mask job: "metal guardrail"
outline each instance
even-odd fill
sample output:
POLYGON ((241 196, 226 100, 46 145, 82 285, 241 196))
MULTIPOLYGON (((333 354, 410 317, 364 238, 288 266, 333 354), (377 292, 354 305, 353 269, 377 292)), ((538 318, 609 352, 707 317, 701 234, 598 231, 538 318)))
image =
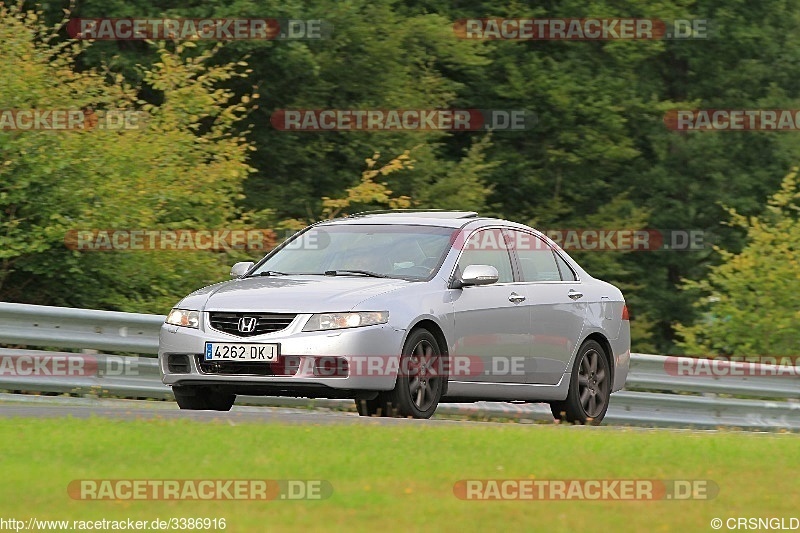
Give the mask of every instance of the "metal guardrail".
MULTIPOLYGON (((606 419, 607 424, 668 427, 738 427, 752 429, 800 429, 800 377, 776 371, 777 367, 759 365, 755 376, 737 371, 714 375, 680 375, 676 368, 697 367, 697 359, 632 354, 630 371, 625 390, 614 394, 606 419)), ((157 359, 150 357, 127 356, 12 349, 0 349, 0 389, 9 391, 159 399, 172 399, 171 389, 162 384, 157 359), (6 366, 18 370, 20 358, 27 358, 25 368, 31 368, 29 361, 48 359, 50 365, 87 365, 91 370, 64 376, 47 375, 47 364, 30 375, 3 371, 6 366)), ((159 331, 165 316, 6 303, 0 302, 0 343, 41 348, 83 348, 147 354, 157 353, 159 331)), ((547 405, 479 402, 467 404, 442 404, 436 413, 472 417, 507 417, 535 421, 553 421, 547 405)), ((318 400, 243 396, 238 402, 259 405, 288 406, 314 406, 349 410, 354 405, 348 400, 318 400)), ((706 360, 706 367, 720 363, 706 360)), ((745 367, 734 363, 733 370, 745 367)))
POLYGON ((166 317, 157 315, 43 306, 0 302, 0 343, 55 348, 86 348, 90 349, 154 354, 158 353, 158 333, 166 317))

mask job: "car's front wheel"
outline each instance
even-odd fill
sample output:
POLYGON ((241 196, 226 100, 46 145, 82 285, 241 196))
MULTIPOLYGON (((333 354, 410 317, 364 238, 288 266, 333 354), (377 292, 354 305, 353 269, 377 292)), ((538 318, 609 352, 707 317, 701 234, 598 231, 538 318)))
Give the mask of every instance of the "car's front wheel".
POLYGON ((575 366, 572 371, 568 395, 565 400, 550 403, 551 411, 555 419, 573 423, 599 425, 607 412, 611 390, 611 375, 609 362, 604 350, 598 342, 591 340, 584 343, 577 354, 575 366))
POLYGON ((357 399, 356 404, 359 415, 366 416, 395 416, 427 419, 433 415, 443 394, 446 376, 442 359, 442 352, 435 337, 428 330, 418 329, 411 332, 403 348, 395 388, 390 391, 380 393, 377 398, 370 400, 357 399))
POLYGON ((234 404, 236 395, 220 392, 208 387, 196 386, 174 386, 172 390, 178 405, 180 409, 193 410, 206 410, 229 411, 234 404))

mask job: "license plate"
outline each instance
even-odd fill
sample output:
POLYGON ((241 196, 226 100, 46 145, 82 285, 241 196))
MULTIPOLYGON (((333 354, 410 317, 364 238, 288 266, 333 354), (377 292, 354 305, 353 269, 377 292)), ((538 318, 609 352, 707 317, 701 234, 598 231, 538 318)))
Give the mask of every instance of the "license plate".
POLYGON ((250 362, 274 362, 278 360, 279 344, 247 343, 233 343, 205 342, 204 361, 227 361, 250 362))

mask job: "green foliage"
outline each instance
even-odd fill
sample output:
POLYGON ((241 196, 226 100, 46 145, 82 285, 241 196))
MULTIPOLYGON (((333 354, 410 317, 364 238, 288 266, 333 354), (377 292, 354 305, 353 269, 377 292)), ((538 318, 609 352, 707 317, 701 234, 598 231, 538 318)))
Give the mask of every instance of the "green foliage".
POLYGON ((464 157, 457 161, 443 161, 437 170, 431 177, 429 182, 420 185, 415 199, 419 207, 459 210, 474 210, 485 214, 488 210, 488 200, 493 188, 485 183, 485 176, 501 163, 487 161, 486 151, 491 145, 490 136, 486 135, 473 143, 470 147, 466 149, 464 157))
POLYGON ((4 300, 157 312, 166 312, 180 294, 219 278, 231 260, 227 256, 186 252, 81 252, 68 249, 64 241, 69 230, 108 229, 225 228, 241 224, 235 203, 240 197, 241 183, 251 170, 246 160, 247 145, 243 136, 231 128, 247 112, 242 103, 231 101, 232 93, 216 86, 238 74, 235 65, 208 66, 211 50, 188 58, 182 45, 171 51, 162 46, 155 49, 160 61, 142 72, 144 83, 161 94, 161 105, 153 106, 137 99, 137 90, 118 76, 95 69, 75 69, 75 62, 84 45, 72 42, 54 44, 49 37, 53 32, 36 13, 0 6, 0 45, 6 51, 0 58, 0 69, 14 76, 2 76, 0 100, 15 109, 138 109, 147 115, 142 128, 117 130, 87 129, 75 131, 0 131, 0 297, 4 300))
POLYGON ((405 196, 395 197, 385 182, 376 181, 396 171, 413 168, 413 161, 407 151, 382 166, 377 166, 381 154, 376 153, 365 161, 367 167, 363 172, 359 183, 347 189, 343 197, 339 198, 322 197, 321 203, 321 211, 319 215, 312 213, 308 219, 288 219, 279 223, 278 227, 294 230, 299 230, 321 219, 329 219, 347 215, 346 209, 350 214, 374 207, 379 207, 391 209, 405 209, 411 205, 410 199, 405 196))
POLYGON ((763 355, 796 355, 800 350, 800 341, 797 335, 797 324, 800 319, 800 303, 791 295, 800 284, 800 193, 796 167, 783 181, 780 190, 770 198, 765 213, 759 217, 746 217, 729 208, 732 224, 746 229, 748 242, 742 251, 736 254, 720 250, 724 262, 712 268, 707 278, 699 281, 686 281, 684 289, 702 294, 694 306, 703 312, 702 319, 695 324, 678 326, 678 331, 683 340, 679 344, 689 354, 758 356, 763 355))

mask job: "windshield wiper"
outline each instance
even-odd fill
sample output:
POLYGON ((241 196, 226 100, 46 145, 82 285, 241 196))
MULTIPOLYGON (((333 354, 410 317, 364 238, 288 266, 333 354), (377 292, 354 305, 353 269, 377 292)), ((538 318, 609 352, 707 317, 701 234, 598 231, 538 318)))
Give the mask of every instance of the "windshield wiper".
POLYGON ((327 276, 336 276, 340 274, 358 274, 367 276, 371 277, 382 278, 388 278, 389 276, 365 270, 343 269, 337 270, 329 270, 324 273, 327 276))
POLYGON ((272 270, 265 270, 256 275, 260 276, 264 276, 281 275, 287 275, 286 273, 278 271, 272 270))

